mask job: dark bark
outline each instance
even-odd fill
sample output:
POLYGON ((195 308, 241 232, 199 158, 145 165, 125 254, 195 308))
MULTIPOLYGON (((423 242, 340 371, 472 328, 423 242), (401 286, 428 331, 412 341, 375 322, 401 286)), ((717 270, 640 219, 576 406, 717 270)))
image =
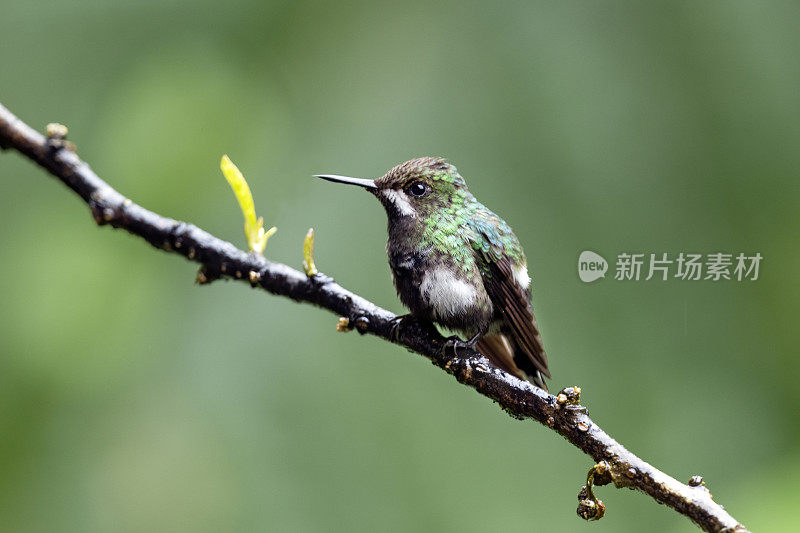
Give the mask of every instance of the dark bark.
POLYGON ((181 255, 202 265, 197 279, 202 283, 222 277, 241 280, 274 294, 314 304, 346 318, 349 325, 363 333, 368 333, 401 345, 428 358, 438 367, 453 375, 457 380, 496 402, 514 418, 533 419, 554 430, 598 463, 590 473, 590 486, 612 483, 618 487, 635 488, 688 517, 706 532, 743 532, 748 531, 714 501, 703 484, 696 482, 686 485, 663 473, 627 450, 607 434, 589 418, 584 408, 577 404, 575 390, 566 390, 555 396, 490 365, 487 359, 473 350, 464 349, 456 356, 452 350, 442 350, 445 340, 435 331, 414 322, 402 328, 397 339, 391 339, 394 314, 339 286, 333 279, 321 274, 309 277, 305 273, 241 250, 191 224, 164 217, 135 204, 105 183, 76 154, 73 147, 63 139, 64 131, 58 128, 48 128, 48 138, 29 127, 0 104, 0 147, 16 150, 47 170, 75 192, 88 204, 97 223, 123 229, 144 239, 156 248, 181 255))

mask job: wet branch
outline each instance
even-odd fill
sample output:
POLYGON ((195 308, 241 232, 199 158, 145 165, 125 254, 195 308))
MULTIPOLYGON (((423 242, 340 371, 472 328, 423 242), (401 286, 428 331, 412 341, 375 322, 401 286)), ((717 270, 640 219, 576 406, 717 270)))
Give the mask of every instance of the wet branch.
POLYGON ((579 389, 566 389, 555 397, 494 367, 479 353, 465 348, 457 357, 451 350, 441 350, 444 340, 438 333, 417 323, 404 327, 396 341, 391 340, 392 313, 345 289, 323 274, 307 275, 286 265, 270 261, 259 255, 247 253, 191 224, 164 217, 135 204, 104 182, 74 153, 74 146, 64 140, 66 128, 50 125, 45 136, 32 129, 0 104, 0 148, 16 150, 45 169, 80 196, 88 204, 96 223, 122 229, 142 238, 156 248, 183 256, 202 265, 197 280, 202 283, 219 278, 237 279, 274 294, 313 304, 344 317, 340 324, 344 329, 353 328, 401 345, 428 358, 433 364, 454 376, 457 380, 496 402, 514 418, 533 419, 557 432, 595 461, 580 495, 579 515, 587 519, 602 517, 602 503, 594 498, 591 487, 612 483, 617 487, 635 488, 688 517, 706 532, 746 532, 747 530, 714 501, 700 478, 695 477, 686 485, 660 471, 627 450, 596 425, 579 404, 579 389))

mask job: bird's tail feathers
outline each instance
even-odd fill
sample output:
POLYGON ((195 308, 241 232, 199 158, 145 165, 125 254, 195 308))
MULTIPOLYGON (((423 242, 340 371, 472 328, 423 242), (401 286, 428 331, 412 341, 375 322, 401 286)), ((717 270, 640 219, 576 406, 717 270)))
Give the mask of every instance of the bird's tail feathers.
POLYGON ((492 364, 521 379, 529 381, 544 390, 548 390, 544 377, 532 364, 529 357, 516 345, 513 339, 500 333, 486 336, 479 340, 476 346, 477 350, 488 358, 492 364))

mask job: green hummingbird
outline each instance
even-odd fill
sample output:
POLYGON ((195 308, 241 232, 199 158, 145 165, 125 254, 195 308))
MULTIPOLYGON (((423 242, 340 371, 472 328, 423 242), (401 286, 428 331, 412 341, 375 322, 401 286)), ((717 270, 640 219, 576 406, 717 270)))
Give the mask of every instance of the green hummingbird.
POLYGON ((498 367, 547 391, 544 377, 550 378, 547 360, 531 303, 530 279, 524 250, 508 224, 478 201, 470 192, 464 180, 455 167, 443 158, 425 157, 411 160, 396 166, 377 179, 367 179, 325 174, 314 176, 330 181, 363 187, 382 203, 388 216, 387 254, 398 296, 411 313, 399 318, 398 328, 406 318, 428 323, 434 323, 464 335, 467 341, 452 336, 449 340, 456 350, 462 346, 474 347, 498 367))

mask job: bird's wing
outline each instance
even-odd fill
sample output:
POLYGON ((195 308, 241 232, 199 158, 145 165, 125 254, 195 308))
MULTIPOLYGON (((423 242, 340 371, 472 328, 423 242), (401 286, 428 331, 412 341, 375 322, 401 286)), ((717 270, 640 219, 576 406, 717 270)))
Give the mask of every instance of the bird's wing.
MULTIPOLYGON (((495 308, 500 309, 510 330, 511 336, 517 346, 539 372, 546 377, 550 377, 547 360, 538 326, 535 319, 527 290, 515 280, 511 263, 508 257, 504 256, 488 262, 488 271, 483 278, 486 290, 495 308)), ((517 363, 523 370, 527 370, 524 366, 517 363)))
POLYGON ((500 310, 510 331, 510 339, 517 348, 513 350, 514 360, 520 368, 528 374, 533 375, 538 371, 545 377, 550 377, 547 360, 538 326, 534 317, 530 297, 529 287, 523 287, 516 279, 509 254, 513 254, 520 257, 524 267, 524 256, 518 242, 508 226, 491 212, 486 220, 476 219, 471 225, 468 237, 475 252, 475 256, 478 261, 485 288, 495 308, 500 310), (521 357, 517 357, 517 352, 521 352, 521 357))

